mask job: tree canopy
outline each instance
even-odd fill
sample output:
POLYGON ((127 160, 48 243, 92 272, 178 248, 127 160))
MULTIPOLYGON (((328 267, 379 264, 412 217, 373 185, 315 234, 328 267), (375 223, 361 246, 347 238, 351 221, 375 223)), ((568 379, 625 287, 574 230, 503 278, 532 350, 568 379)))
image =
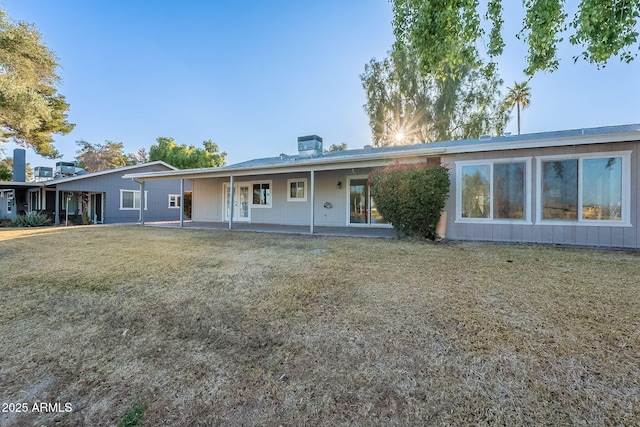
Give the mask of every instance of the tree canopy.
POLYGON ((171 165, 180 169, 187 169, 225 166, 226 152, 219 152, 219 148, 217 144, 211 140, 203 141, 203 148, 198 148, 192 145, 182 144, 178 145, 173 138, 163 137, 158 137, 156 144, 152 145, 149 151, 149 161, 154 161, 161 160, 171 165))
POLYGON ((369 121, 375 146, 408 144, 468 138, 476 138, 485 133, 502 133, 508 119, 499 91, 502 80, 495 76, 487 76, 477 70, 461 65, 459 72, 446 79, 440 79, 432 75, 426 75, 421 72, 416 56, 404 49, 389 51, 389 56, 381 61, 373 59, 365 67, 365 71, 360 77, 367 96, 367 103, 364 107, 369 117, 369 121))
POLYGON ((103 144, 97 143, 95 144, 82 140, 75 143, 80 147, 77 151, 76 162, 77 166, 84 169, 90 173, 134 164, 138 163, 132 160, 131 155, 124 154, 124 146, 122 142, 117 142, 107 141, 103 144))
MULTIPOLYGON (((491 73, 495 70, 494 58, 502 53, 505 44, 502 34, 503 18, 503 0, 488 0, 481 5, 479 0, 392 0, 394 16, 393 25, 397 45, 410 48, 417 56, 423 72, 445 76, 445 68, 450 67, 456 70, 463 65, 476 68, 482 66, 485 72, 491 73), (490 58, 489 64, 482 64, 478 45, 486 46, 485 54, 490 58)), ((522 28, 517 37, 523 39, 528 46, 526 74, 531 76, 538 71, 555 71, 559 64, 557 49, 565 34, 571 31, 569 41, 583 49, 581 55, 583 59, 600 67, 604 67, 611 58, 617 57, 626 63, 634 60, 637 55, 638 41, 637 21, 640 16, 640 0, 580 0, 575 14, 570 18, 564 0, 522 0, 525 12, 522 28)))
POLYGON ((68 122, 67 114, 69 107, 64 96, 57 92, 56 86, 60 81, 57 71, 58 63, 55 55, 43 42, 37 27, 21 22, 13 23, 4 10, 0 8, 0 140, 5 142, 12 140, 21 146, 31 146, 37 154, 50 158, 57 158, 59 154, 53 145, 53 134, 67 134, 76 126, 68 122))

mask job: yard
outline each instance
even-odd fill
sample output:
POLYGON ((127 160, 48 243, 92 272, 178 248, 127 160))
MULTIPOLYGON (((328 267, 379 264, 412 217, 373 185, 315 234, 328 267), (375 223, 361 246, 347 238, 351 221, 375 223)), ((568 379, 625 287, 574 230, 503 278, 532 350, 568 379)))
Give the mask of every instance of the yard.
POLYGON ((259 425, 640 425, 640 254, 614 251, 459 243, 435 244, 394 240, 299 236, 204 230, 179 230, 133 226, 0 230, 0 425, 125 425, 259 425))

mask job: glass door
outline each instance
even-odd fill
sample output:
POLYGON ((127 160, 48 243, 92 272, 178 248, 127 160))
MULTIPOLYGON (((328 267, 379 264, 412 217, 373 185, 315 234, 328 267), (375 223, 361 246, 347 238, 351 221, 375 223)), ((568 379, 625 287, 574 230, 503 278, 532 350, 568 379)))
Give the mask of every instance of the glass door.
POLYGON ((371 196, 367 178, 355 178, 349 180, 349 224, 386 224, 387 222, 379 213, 371 196))
MULTIPOLYGON (((234 185, 234 188, 233 221, 243 221, 248 222, 250 219, 249 200, 250 190, 250 185, 246 183, 238 183, 234 185)), ((228 183, 224 183, 225 205, 224 209, 225 221, 229 221, 231 203, 230 205, 230 186, 228 183)))

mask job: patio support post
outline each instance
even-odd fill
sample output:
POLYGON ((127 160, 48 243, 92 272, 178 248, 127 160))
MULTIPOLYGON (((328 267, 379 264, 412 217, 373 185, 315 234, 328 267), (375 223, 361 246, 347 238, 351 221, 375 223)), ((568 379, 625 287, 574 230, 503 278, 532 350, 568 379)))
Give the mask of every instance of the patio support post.
POLYGON ((144 225, 144 208, 146 203, 145 196, 145 181, 138 181, 140 185, 140 214, 139 218, 141 225, 144 225))
POLYGON ((60 225, 59 213, 60 197, 60 191, 59 191, 56 186, 55 194, 55 198, 54 223, 56 225, 60 225))
POLYGON ((180 199, 179 207, 180 211, 179 215, 180 223, 180 227, 184 227, 184 205, 183 207, 184 201, 184 179, 180 179, 180 199))
MULTIPOLYGON (((230 190, 229 209, 229 222, 228 229, 231 230, 233 225, 234 205, 234 178, 231 174, 230 179, 230 185, 229 192, 230 190)), ((223 195, 224 198, 227 195, 223 195)))
POLYGON ((314 218, 315 196, 315 171, 311 169, 310 174, 310 190, 309 188, 310 194, 310 234, 314 234, 314 222, 315 222, 314 218))

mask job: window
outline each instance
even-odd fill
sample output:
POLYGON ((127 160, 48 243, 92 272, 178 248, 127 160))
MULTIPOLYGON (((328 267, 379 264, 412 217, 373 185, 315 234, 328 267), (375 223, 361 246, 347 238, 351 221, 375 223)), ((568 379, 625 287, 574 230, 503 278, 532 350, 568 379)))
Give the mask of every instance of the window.
POLYGON ((271 181, 267 182, 258 182, 252 184, 253 189, 252 207, 271 207, 271 181))
POLYGON ((168 195, 169 201, 168 208, 172 209, 176 209, 180 207, 181 205, 181 196, 176 194, 170 194, 168 195))
POLYGON ((288 179, 288 190, 287 201, 307 201, 307 180, 302 178, 300 179, 288 179))
POLYGON ((527 184, 530 180, 530 159, 511 159, 507 160, 497 160, 484 163, 474 162, 457 162, 457 188, 458 208, 457 219, 463 221, 492 220, 513 222, 514 221, 528 221, 526 200, 530 190, 527 184))
POLYGON ((542 221, 553 221, 565 223, 571 221, 587 224, 601 224, 606 221, 616 224, 628 224, 630 199, 629 188, 630 177, 629 172, 630 152, 613 152, 553 157, 544 157, 539 159, 539 206, 538 219, 542 221))
MULTIPOLYGON (((141 201, 140 200, 140 191, 132 190, 120 190, 120 210, 139 210, 141 201)), ((147 202, 148 198, 147 196, 148 192, 145 190, 145 205, 144 209, 147 210, 147 202)))

